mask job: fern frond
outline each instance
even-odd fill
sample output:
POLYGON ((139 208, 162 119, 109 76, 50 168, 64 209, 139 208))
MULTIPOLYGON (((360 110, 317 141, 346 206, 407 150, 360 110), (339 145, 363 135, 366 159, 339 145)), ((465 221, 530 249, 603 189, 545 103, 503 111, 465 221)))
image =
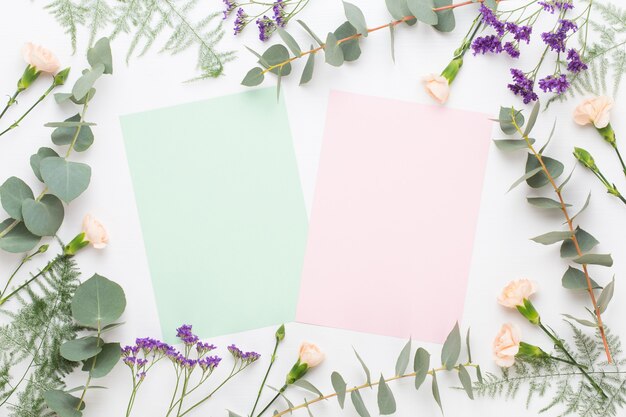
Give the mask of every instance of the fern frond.
POLYGON ((71 0, 54 0, 46 6, 45 6, 55 18, 60 25, 70 37, 73 52, 76 52, 77 36, 79 26, 84 25, 86 11, 84 7, 71 0))
POLYGON ((112 21, 114 17, 114 9, 108 4, 106 0, 82 0, 81 6, 85 9, 85 19, 86 25, 89 29, 90 33, 88 44, 88 48, 92 47, 100 31, 106 29, 112 21))

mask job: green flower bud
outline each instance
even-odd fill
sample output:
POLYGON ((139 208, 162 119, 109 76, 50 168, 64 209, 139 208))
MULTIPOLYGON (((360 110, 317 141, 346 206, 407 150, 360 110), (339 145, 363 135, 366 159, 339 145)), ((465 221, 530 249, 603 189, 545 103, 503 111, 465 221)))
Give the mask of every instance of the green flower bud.
POLYGON ((577 160, 583 164, 586 167, 595 172, 598 172, 598 169, 595 163, 594 159, 589 152, 581 148, 575 147, 574 154, 577 160))
POLYGON ((279 342, 285 339, 285 328, 284 324, 279 327, 280 328, 276 331, 275 336, 277 341, 279 342))
POLYGON ((89 245, 89 241, 85 239, 85 233, 80 233, 67 245, 65 246, 63 251, 64 255, 69 256, 73 256, 79 251, 85 247, 89 245))
POLYGON ((17 84, 18 91, 21 92, 27 89, 39 76, 41 72, 34 67, 30 65, 28 65, 25 70, 22 76, 17 84))
POLYGON ((302 363, 299 359, 293 366, 287 375, 285 383, 286 385, 290 385, 294 383, 303 377, 307 372, 309 367, 306 363, 302 363))
POLYGON ((452 60, 448 65, 442 72, 441 75, 448 80, 448 84, 451 84, 454 80, 463 64, 463 58, 459 57, 452 60))
POLYGON ((54 80, 53 82, 54 86, 59 86, 64 85, 67 80, 68 77, 70 72, 70 68, 69 67, 65 69, 64 69, 59 72, 54 76, 54 80))
POLYGON ((531 324, 538 325, 540 322, 540 316, 532 303, 529 299, 525 298, 523 301, 523 305, 518 305, 517 309, 531 324))
POLYGON ((616 139, 615 132, 612 127, 610 123, 605 127, 603 128, 596 128, 597 132, 598 131, 605 141, 615 147, 616 145, 616 139))
POLYGON ((518 353, 517 353, 516 357, 520 358, 529 359, 535 359, 548 358, 551 356, 548 354, 539 347, 524 342, 520 342, 519 349, 518 353))

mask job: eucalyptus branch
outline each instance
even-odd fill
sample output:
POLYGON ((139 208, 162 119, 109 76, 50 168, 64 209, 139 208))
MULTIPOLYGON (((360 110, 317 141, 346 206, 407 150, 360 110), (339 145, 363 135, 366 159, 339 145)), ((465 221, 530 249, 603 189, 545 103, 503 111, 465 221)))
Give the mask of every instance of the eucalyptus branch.
MULTIPOLYGON (((511 108, 511 122, 518 134, 522 137, 525 142, 527 147, 540 165, 541 170, 548 180, 554 191, 557 197, 560 208, 565 218, 570 234, 570 238, 579 257, 583 256, 580 244, 576 234, 576 230, 573 224, 572 216, 569 213, 560 188, 556 183, 552 175, 546 165, 541 154, 534 148, 533 143, 527 133, 522 130, 516 118, 516 113, 511 108)), ((593 288, 592 281, 589 274, 587 264, 582 264, 587 290, 595 313, 598 327, 603 343, 608 363, 612 363, 612 357, 607 340, 601 314, 593 288)))
MULTIPOLYGON (((311 405, 332 398, 337 397, 338 393, 332 393, 315 398, 290 408, 284 410, 273 415, 273 417, 280 417, 300 409, 307 408, 311 405)), ((351 388, 345 390, 346 393, 349 393, 380 385, 380 381, 372 381, 371 383, 367 383, 351 388)), ((415 378, 417 374, 415 372, 405 374, 384 379, 385 384, 386 383, 407 378, 415 378)), ((427 371, 427 374, 431 376, 437 372, 448 371, 444 366, 427 371)), ((462 365, 464 367, 477 367, 478 365, 469 362, 462 365)), ((453 369, 458 371, 461 367, 457 365, 453 369)))

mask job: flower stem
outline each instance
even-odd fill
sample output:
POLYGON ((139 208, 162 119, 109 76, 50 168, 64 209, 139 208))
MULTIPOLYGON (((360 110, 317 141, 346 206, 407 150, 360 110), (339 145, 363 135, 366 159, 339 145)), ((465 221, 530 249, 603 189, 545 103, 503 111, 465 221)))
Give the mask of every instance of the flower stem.
MULTIPOLYGON (((95 368, 97 360, 97 355, 93 357, 91 366, 89 370, 89 375, 84 386, 83 390, 76 408, 77 411, 80 410, 84 403, 84 399, 88 389, 89 389, 92 377, 91 373, 95 368)), ((97 342, 96 346, 99 347, 100 343, 101 329, 100 322, 98 322, 97 336, 97 342)))
POLYGON ((19 88, 18 90, 16 90, 14 94, 10 97, 1 113, 0 114, 0 119, 3 117, 9 108, 10 107, 16 103, 16 99, 20 92, 19 88))
POLYGON ((66 258, 66 255, 59 255, 51 261, 40 271, 25 282, 16 289, 7 295, 0 298, 0 307, 20 291, 30 285, 34 281, 41 276, 51 269, 55 264, 61 260, 66 258))
POLYGON ((275 361, 277 349, 280 341, 277 337, 276 339, 274 349, 271 358, 270 363, 263 379, 257 395, 256 400, 252 409, 249 415, 253 416, 256 409, 268 377, 275 361))
POLYGON ((0 136, 4 135, 11 130, 17 127, 22 120, 40 103, 44 100, 57 85, 54 81, 53 83, 44 93, 20 118, 7 128, 4 131, 0 132, 0 136))
MULTIPOLYGON (((528 148, 538 161, 546 177, 553 188, 558 198, 565 219, 572 236, 571 240, 579 257, 583 255, 575 230, 573 225, 573 221, 569 214, 560 189, 548 169, 541 155, 534 148, 528 136, 524 134, 520 127, 515 119, 515 115, 513 112, 512 117, 512 122, 516 130, 526 142, 528 148)), ((582 268, 585 276, 587 287, 587 291, 594 309, 598 324, 598 328, 603 342, 608 363, 612 363, 612 357, 606 336, 605 331, 600 312, 594 292, 588 270, 587 265, 583 263, 582 268)))
MULTIPOLYGON (((285 384, 266 406, 265 406, 261 412, 260 411, 257 417, 258 417, 262 416, 271 406, 284 392, 287 388, 288 386, 289 385, 285 384)), ((250 416, 253 417, 253 415, 250 416)))
POLYGON ((622 170, 625 176, 626 176, 626 165, 616 144, 617 143, 613 143, 613 147, 619 160, 622 167, 622 170))

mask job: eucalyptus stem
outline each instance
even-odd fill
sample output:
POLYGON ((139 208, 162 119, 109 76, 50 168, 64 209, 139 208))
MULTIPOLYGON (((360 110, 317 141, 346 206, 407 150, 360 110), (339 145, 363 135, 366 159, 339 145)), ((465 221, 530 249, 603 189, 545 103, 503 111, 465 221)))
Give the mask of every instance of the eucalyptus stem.
MULTIPOLYGON (((562 195, 560 187, 558 187, 552 175, 548 169, 540 153, 537 152, 527 134, 524 133, 518 124, 513 109, 511 117, 512 123, 516 130, 525 141, 528 148, 537 160, 544 174, 553 188, 556 195, 557 195, 561 210, 564 216, 570 232, 572 242, 579 257, 583 255, 572 220, 562 195)), ((597 319, 598 327, 603 343, 608 363, 612 363, 612 355, 608 343, 601 315, 594 292, 590 276, 588 271, 587 264, 582 264, 582 268, 584 273, 587 286, 587 290, 597 319)))
POLYGON ((0 119, 3 117, 9 108, 10 107, 16 103, 16 99, 20 92, 19 88, 18 90, 16 90, 14 94, 10 97, 1 113, 0 114, 0 119))
POLYGON ((7 128, 4 131, 0 132, 0 136, 4 135, 11 130, 17 127, 22 120, 40 103, 56 88, 58 84, 53 80, 52 84, 39 98, 20 118, 7 128))

